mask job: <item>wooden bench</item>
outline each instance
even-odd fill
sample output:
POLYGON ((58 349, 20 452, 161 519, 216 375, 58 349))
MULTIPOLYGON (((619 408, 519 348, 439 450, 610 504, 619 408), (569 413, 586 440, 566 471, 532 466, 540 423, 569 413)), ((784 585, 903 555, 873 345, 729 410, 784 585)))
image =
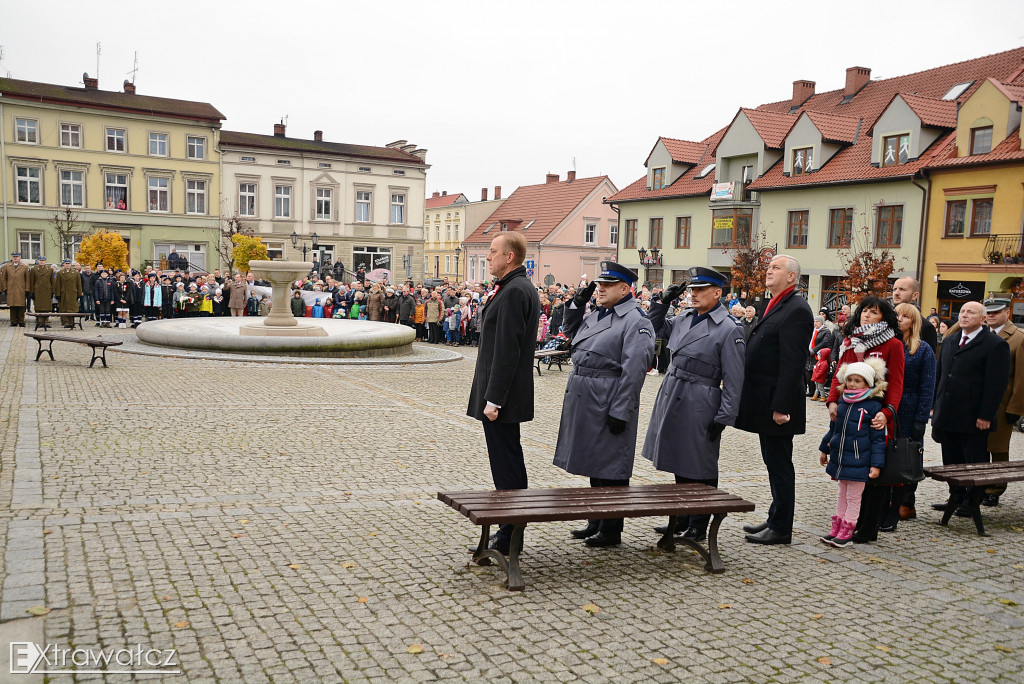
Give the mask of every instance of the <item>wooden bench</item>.
MULTIPOLYGON (((989 536, 984 529, 979 503, 985 488, 992 485, 1024 480, 1024 460, 990 463, 959 464, 925 467, 923 472, 937 481, 942 481, 954 486, 969 488, 969 504, 974 522, 979 536, 989 536)), ((940 523, 946 527, 954 512, 955 506, 947 505, 940 523)))
POLYGON ((54 317, 71 317, 80 329, 84 330, 82 321, 91 315, 87 313, 69 313, 47 312, 34 312, 25 314, 36 319, 35 330, 49 327, 49 320, 54 317))
POLYGON ((570 350, 537 350, 534 354, 536 369, 540 377, 541 371, 540 365, 542 360, 546 359, 550 359, 549 368, 551 363, 557 364, 560 371, 562 370, 562 364, 570 362, 570 350))
POLYGON ((101 360, 104 368, 108 367, 105 356, 106 349, 109 347, 122 345, 123 341, 114 341, 109 339, 77 337, 50 333, 31 333, 25 333, 25 336, 37 340, 38 350, 35 358, 37 362, 44 352, 48 354, 53 362, 52 344, 54 341, 73 342, 90 346, 92 350, 92 357, 89 367, 93 367, 96 360, 101 360), (42 341, 49 341, 48 348, 43 348, 42 341), (99 349, 101 354, 96 354, 99 349))
POLYGON ((480 541, 473 554, 473 561, 480 565, 488 565, 492 559, 506 572, 505 586, 511 591, 522 591, 525 587, 519 567, 519 556, 522 550, 524 529, 527 523, 629 517, 670 516, 668 529, 656 545, 666 551, 674 551, 676 542, 682 542, 697 551, 705 561, 705 569, 712 573, 721 573, 725 568, 718 551, 717 539, 720 524, 729 512, 749 512, 755 510, 755 504, 708 485, 693 483, 618 487, 537 489, 486 491, 438 492, 438 499, 465 515, 472 522, 481 526, 480 541), (676 516, 699 515, 712 514, 706 548, 694 540, 675 536, 676 516), (514 526, 508 555, 488 548, 491 525, 510 524, 514 526))

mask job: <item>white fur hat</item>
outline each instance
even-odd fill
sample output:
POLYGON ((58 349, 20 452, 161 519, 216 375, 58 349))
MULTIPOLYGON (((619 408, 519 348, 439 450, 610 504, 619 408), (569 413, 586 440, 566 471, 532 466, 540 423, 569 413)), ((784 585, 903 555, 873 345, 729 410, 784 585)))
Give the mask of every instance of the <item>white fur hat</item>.
POLYGON ((866 357, 864 361, 845 364, 838 369, 837 374, 840 381, 844 383, 849 375, 857 375, 863 377, 867 383, 869 387, 875 387, 876 381, 884 381, 886 373, 886 368, 883 360, 877 357, 866 357))

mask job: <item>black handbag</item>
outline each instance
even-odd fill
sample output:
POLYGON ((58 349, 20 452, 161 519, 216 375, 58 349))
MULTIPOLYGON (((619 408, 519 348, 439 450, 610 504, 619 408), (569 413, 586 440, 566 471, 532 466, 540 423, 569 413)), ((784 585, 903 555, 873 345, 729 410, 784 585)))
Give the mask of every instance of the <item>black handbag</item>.
POLYGON ((895 409, 891 406, 887 405, 894 417, 894 438, 886 443, 886 462, 878 478, 871 482, 875 485, 904 485, 922 481, 925 477, 923 470, 923 444, 908 437, 899 437, 900 431, 895 409))

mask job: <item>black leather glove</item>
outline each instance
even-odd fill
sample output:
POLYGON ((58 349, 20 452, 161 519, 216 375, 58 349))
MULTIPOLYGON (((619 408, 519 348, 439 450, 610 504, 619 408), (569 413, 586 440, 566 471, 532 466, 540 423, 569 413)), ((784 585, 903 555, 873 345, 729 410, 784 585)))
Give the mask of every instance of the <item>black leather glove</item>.
POLYGON ((1012 427, 1019 421, 1021 416, 1017 414, 1009 413, 1011 412, 1006 412, 1005 415, 1007 421, 1012 427))
POLYGON ((581 308, 587 304, 591 299, 596 288, 596 281, 592 281, 585 289, 577 292, 573 298, 573 303, 579 308, 581 308))
POLYGON ((715 421, 712 421, 708 427, 707 433, 709 441, 714 442, 719 439, 726 426, 715 421))
POLYGON ((610 431, 613 435, 617 435, 625 431, 627 424, 627 422, 609 415, 607 418, 607 424, 610 431))
POLYGON ((926 423, 915 421, 913 424, 912 436, 915 441, 922 442, 925 434, 926 428, 926 423))
POLYGON ((671 285, 664 290, 662 297, 662 301, 667 304, 669 304, 680 296, 685 289, 684 285, 677 283, 671 285))

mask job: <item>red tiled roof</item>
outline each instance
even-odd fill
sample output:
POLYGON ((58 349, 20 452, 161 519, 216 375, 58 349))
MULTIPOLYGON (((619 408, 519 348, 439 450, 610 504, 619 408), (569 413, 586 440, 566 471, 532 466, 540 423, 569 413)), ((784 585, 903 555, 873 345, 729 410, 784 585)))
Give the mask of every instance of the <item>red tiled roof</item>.
POLYGON ((822 135, 822 139, 829 142, 848 143, 855 142, 861 122, 860 119, 812 111, 804 111, 806 115, 822 135))
POLYGON ((939 98, 926 97, 904 93, 898 94, 917 115, 923 125, 942 128, 955 128, 957 123, 957 102, 952 100, 943 100, 939 98))
POLYGON ((340 155, 351 157, 374 159, 391 162, 427 166, 423 160, 412 154, 393 148, 368 146, 301 139, 272 135, 264 135, 224 130, 221 134, 220 141, 222 146, 253 147, 272 150, 340 155))
POLYGON ((779 149, 783 147, 785 138, 798 118, 798 114, 792 114, 741 108, 740 112, 744 114, 753 126, 768 148, 779 149))
POLYGON ((536 242, 545 238, 592 192, 605 181, 611 182, 607 175, 519 187, 486 219, 465 239, 464 243, 489 243, 500 231, 500 225, 488 231, 494 223, 509 222, 519 222, 513 229, 521 230, 529 242, 536 242))
POLYGON ((1024 152, 1019 127, 988 153, 958 157, 954 137, 950 143, 934 156, 932 162, 926 167, 932 169, 978 165, 1018 161, 1024 161, 1024 152))
POLYGON ((671 184, 656 190, 647 189, 647 176, 642 177, 614 195, 605 199, 606 203, 615 203, 629 201, 706 195, 710 193, 711 186, 714 182, 715 176, 713 172, 700 179, 695 178, 706 166, 715 162, 715 154, 717 147, 727 128, 723 128, 699 143, 704 150, 702 156, 696 159, 695 164, 671 184))
POLYGON ((5 98, 35 102, 77 106, 112 111, 122 111, 179 118, 194 119, 218 123, 226 117, 214 107, 207 103, 112 91, 96 90, 0 77, 0 93, 5 98))
POLYGON ((1024 103, 1024 85, 1019 85, 1008 83, 1002 83, 994 79, 990 79, 996 87, 1013 102, 1024 103))
MULTIPOLYGON (((1024 47, 1012 50, 888 79, 870 81, 848 102, 843 105, 844 93, 842 89, 815 94, 804 103, 799 111, 816 112, 863 119, 860 135, 856 143, 839 151, 820 169, 812 173, 791 177, 783 176, 782 164, 777 164, 750 185, 751 191, 798 186, 875 180, 912 175, 932 162, 937 154, 941 154, 952 135, 940 137, 919 159, 906 164, 879 168, 871 165, 872 137, 867 134, 895 96, 901 94, 919 98, 916 103, 926 109, 925 99, 940 100, 955 84, 972 83, 950 106, 955 110, 956 104, 965 102, 986 78, 1005 82, 1024 77, 1024 47)), ((786 113, 792 108, 789 100, 761 105, 756 111, 763 112, 786 113)), ((933 109, 927 109, 928 121, 942 121, 933 109)))
POLYGON ((433 209, 452 205, 456 203, 461 197, 465 203, 464 195, 461 193, 456 193, 435 197, 430 197, 426 198, 425 205, 426 210, 433 209))
POLYGON ((686 164, 697 164, 706 151, 707 147, 707 143, 675 139, 662 136, 658 139, 665 145, 673 161, 686 164))

